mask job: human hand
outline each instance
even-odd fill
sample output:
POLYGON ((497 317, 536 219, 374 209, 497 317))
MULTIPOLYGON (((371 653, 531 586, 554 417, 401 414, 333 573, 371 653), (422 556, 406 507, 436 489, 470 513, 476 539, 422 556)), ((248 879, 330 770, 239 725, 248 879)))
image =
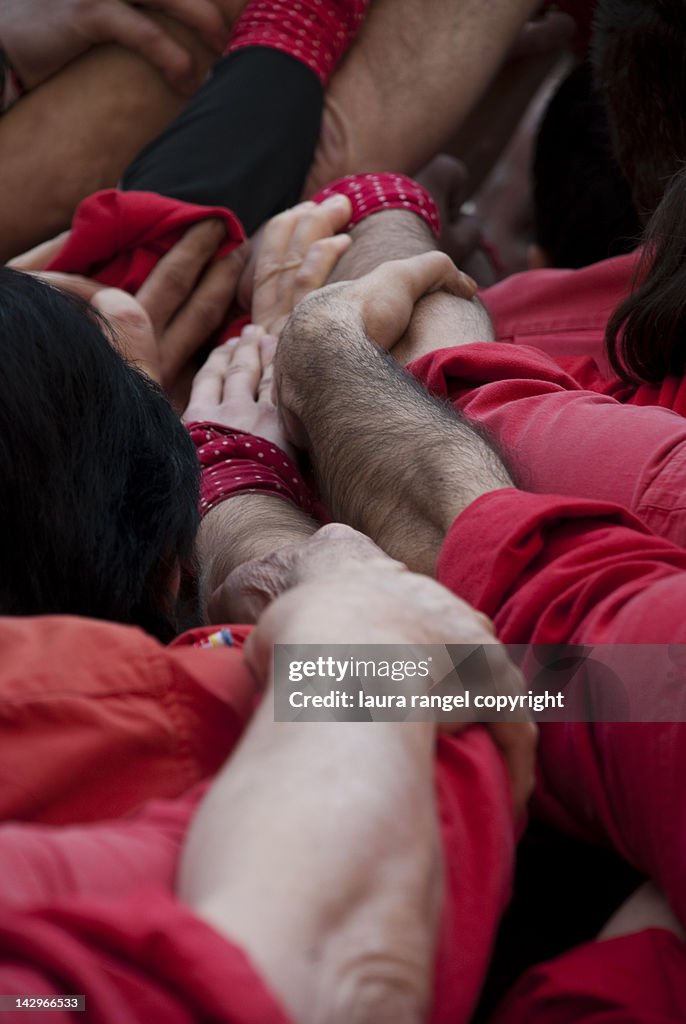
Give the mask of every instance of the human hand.
POLYGON ((38 246, 9 262, 13 268, 34 273, 54 286, 78 295, 90 303, 112 322, 113 343, 127 360, 137 365, 172 394, 182 373, 198 350, 222 324, 232 303, 239 278, 247 256, 247 245, 241 246, 219 261, 210 262, 225 237, 225 227, 218 220, 205 220, 190 228, 179 242, 162 258, 134 297, 79 275, 43 270, 59 252, 69 232, 38 246))
POLYGON ((369 273, 355 280, 328 285, 300 302, 286 330, 290 345, 298 334, 301 321, 307 322, 309 329, 314 321, 324 329, 342 320, 360 325, 367 336, 385 351, 389 351, 405 333, 417 302, 426 295, 441 290, 464 299, 473 299, 478 285, 467 275, 460 271, 444 252, 430 251, 409 258, 390 261, 382 264, 369 273))
POLYGON ((431 251, 409 258, 386 262, 357 280, 327 285, 301 301, 283 329, 275 360, 275 392, 279 409, 288 436, 297 447, 307 447, 307 439, 302 427, 302 407, 308 396, 300 384, 312 359, 313 345, 320 350, 336 349, 341 343, 341 327, 346 327, 360 337, 363 343, 366 338, 388 352, 403 336, 411 320, 416 304, 423 296, 441 289, 459 297, 471 299, 478 288, 476 283, 457 269, 446 253, 431 251))
POLYGON ((183 416, 184 422, 207 421, 235 428, 270 440, 289 455, 293 454, 280 425, 278 413, 272 397, 273 383, 273 359, 276 348, 276 339, 257 325, 248 325, 243 330, 240 337, 231 339, 215 349, 195 376, 188 406, 183 416))
POLYGON ((226 44, 228 29, 220 10, 212 0, 138 0, 135 6, 122 0, 5 0, 0 6, 0 42, 22 82, 29 88, 35 87, 92 46, 103 43, 116 43, 139 54, 160 70, 173 88, 184 93, 192 92, 198 85, 189 53, 158 24, 138 8, 145 7, 165 13, 192 29, 219 55, 226 44))
MULTIPOLYGON (((515 696, 522 692, 524 681, 505 650, 494 637, 492 622, 429 577, 410 572, 404 565, 388 557, 370 539, 346 526, 332 523, 302 542, 284 547, 235 569, 208 602, 211 621, 254 621, 258 623, 245 648, 246 658, 259 678, 266 678, 274 643, 368 643, 489 645, 489 663, 497 693, 515 696)), ((485 723, 508 765, 515 809, 520 814, 532 790, 537 730, 532 721, 485 723)), ((444 731, 457 732, 478 721, 478 717, 444 725, 444 731)))
POLYGON ((136 294, 136 298, 150 318, 155 336, 155 378, 172 393, 182 371, 190 366, 193 356, 223 324, 233 303, 239 279, 249 253, 248 243, 239 246, 225 257, 213 262, 213 258, 225 237, 225 228, 218 220, 204 220, 190 228, 183 237, 158 263, 136 294))
POLYGON ((251 296, 252 321, 278 337, 288 317, 301 299, 325 284, 339 259, 351 244, 350 235, 340 233, 350 218, 352 211, 350 200, 343 195, 335 195, 321 204, 303 203, 272 218, 261 231, 254 259, 245 269, 240 288, 243 301, 251 296))

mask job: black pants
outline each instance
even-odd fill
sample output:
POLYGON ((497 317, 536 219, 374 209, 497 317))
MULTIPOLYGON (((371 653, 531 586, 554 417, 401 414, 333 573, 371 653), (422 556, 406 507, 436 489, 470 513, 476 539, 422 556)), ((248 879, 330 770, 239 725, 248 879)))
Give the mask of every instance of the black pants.
POLYGON ((315 73, 296 59, 273 49, 257 47, 241 50, 220 60, 211 77, 171 126, 138 155, 123 176, 122 189, 149 191, 195 203, 228 207, 238 215, 249 235, 272 215, 298 202, 319 136, 324 91, 315 73))

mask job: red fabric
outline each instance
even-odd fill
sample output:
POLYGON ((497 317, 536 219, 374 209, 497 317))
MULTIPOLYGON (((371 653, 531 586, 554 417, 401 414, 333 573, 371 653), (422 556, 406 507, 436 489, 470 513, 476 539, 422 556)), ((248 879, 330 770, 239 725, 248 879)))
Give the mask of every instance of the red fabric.
MULTIPOLYGON (((686 551, 647 532, 638 521, 616 505, 579 499, 534 495, 507 489, 483 495, 455 521, 442 548, 437 569, 440 581, 494 619, 499 638, 506 643, 638 645, 686 643, 686 551)), ((615 689, 597 687, 588 698, 588 711, 597 721, 541 725, 536 809, 548 820, 591 841, 608 842, 640 870, 657 881, 682 922, 686 922, 686 891, 683 869, 686 858, 686 816, 680 813, 682 781, 686 774, 686 733, 683 679, 678 671, 669 678, 656 672, 649 648, 635 647, 632 659, 623 658, 621 684, 629 702, 642 708, 648 700, 664 716, 683 720, 636 723, 601 721, 614 709, 615 689)))
MULTIPOLYGON (((70 899, 45 907, 0 912, 0 987, 4 993, 29 993, 33 995, 80 993, 86 996, 86 1019, 103 1024, 133 1024, 164 1020, 165 1024, 197 1024, 210 1021, 231 1024, 287 1024, 288 1018, 242 951, 194 916, 160 886, 136 890, 116 900, 70 899)), ((73 1021, 76 1016, 68 1011, 50 1011, 51 1021, 73 1021)), ((45 1011, 17 1015, 16 1020, 45 1020, 45 1011)))
POLYGON ((306 512, 310 512, 312 504, 309 491, 296 465, 280 448, 263 438, 208 422, 188 423, 188 429, 196 446, 202 469, 200 511, 203 516, 223 501, 238 493, 264 493, 289 501, 306 512))
POLYGON ((0 670, 0 814, 2 818, 55 823, 86 822, 125 813, 152 797, 175 797, 219 768, 235 744, 254 705, 255 685, 238 648, 210 649, 166 648, 136 628, 63 616, 32 618, 0 618, 0 648, 3 654, 0 670))
POLYGON ((682 1024, 686 1005, 686 946, 671 932, 659 929, 650 929, 625 936, 584 945, 551 962, 535 967, 526 974, 496 1013, 490 1024, 631 1024, 682 1024))
POLYGON ((197 222, 210 218, 221 220, 226 228, 227 238, 216 252, 215 259, 224 257, 246 238, 238 217, 224 208, 203 207, 151 193, 141 192, 123 192, 110 188, 94 194, 83 201, 76 211, 69 237, 58 255, 48 266, 48 270, 82 274, 110 286, 117 287, 133 294, 139 289, 159 260, 197 222))
MULTIPOLYGON (((199 778, 228 756, 256 696, 237 649, 198 650, 199 631, 168 650, 133 628, 66 618, 0 621, 3 656, 0 675, 3 714, 2 775, 3 813, 30 821, 85 822, 121 814, 156 794, 180 794, 183 781, 199 778)), ((126 1024, 142 1019, 276 1022, 284 1019, 239 952, 217 938, 170 899, 180 842, 204 787, 198 787, 179 800, 149 804, 131 818, 54 828, 29 823, 0 826, 0 984, 3 992, 86 992, 93 1019, 126 1024), (216 981, 224 978, 220 1004, 216 981)), ((508 781, 501 758, 484 729, 473 728, 458 738, 439 739, 436 784, 446 871, 432 1021, 441 1024, 467 1018, 479 994, 498 920, 508 897, 514 849, 514 831, 508 781)))
POLYGON ((231 53, 246 47, 257 46, 274 48, 295 58, 311 68, 325 86, 343 56, 361 28, 369 0, 300 0, 296 3, 291 0, 249 0, 236 23, 226 52, 231 53))
MULTIPOLYGON (((97 1020, 137 1021, 143 1005, 169 1006, 168 1013, 182 1015, 154 1019, 186 1020, 186 1002, 204 996, 209 985, 226 970, 226 987, 239 986, 239 991, 226 991, 227 1006, 216 1019, 267 1023, 283 1019, 273 1009, 263 1017, 250 1014, 256 1000, 267 996, 238 951, 216 939, 208 947, 206 929, 170 900, 181 840, 204 788, 200 787, 181 800, 148 805, 133 818, 93 825, 54 829, 32 825, 0 826, 0 981, 5 992, 86 992, 92 1016, 97 1000, 111 999, 116 1011, 97 1020), (163 949, 153 949, 160 908, 166 917, 163 949), (196 956, 185 936, 185 928, 202 939, 196 956), (124 1014, 124 1010, 138 986, 140 994, 124 1014), (27 989, 18 970, 30 973, 27 989)), ((508 897, 514 844, 509 788, 502 763, 484 730, 473 729, 459 739, 440 738, 436 780, 445 866, 445 896, 436 964, 432 1024, 451 1024, 470 1017, 486 970, 497 924, 508 897)))
POLYGON ((450 399, 469 419, 485 427, 506 460, 519 487, 532 492, 564 494, 616 502, 627 508, 658 534, 686 547, 686 421, 657 404, 672 399, 680 412, 686 412, 686 387, 672 377, 659 389, 646 385, 633 390, 614 380, 605 380, 590 359, 565 362, 576 372, 571 377, 559 363, 538 350, 520 345, 484 343, 437 351, 413 363, 411 369, 433 393, 450 399), (654 403, 637 407, 652 398, 654 403))
POLYGON ((640 252, 630 254, 606 260, 578 270, 533 270, 513 275, 501 282, 480 292, 479 296, 493 320, 497 340, 534 346, 554 356, 587 355, 596 358, 604 369, 603 354, 604 333, 610 315, 621 300, 629 295, 640 252))
POLYGON ((351 200, 353 211, 346 230, 351 230, 354 226, 373 214, 390 209, 399 209, 414 213, 422 219, 430 228, 437 239, 440 235, 441 229, 439 213, 434 200, 422 186, 404 175, 388 173, 367 173, 343 177, 330 184, 313 196, 312 201, 320 203, 336 194, 343 194, 351 200))

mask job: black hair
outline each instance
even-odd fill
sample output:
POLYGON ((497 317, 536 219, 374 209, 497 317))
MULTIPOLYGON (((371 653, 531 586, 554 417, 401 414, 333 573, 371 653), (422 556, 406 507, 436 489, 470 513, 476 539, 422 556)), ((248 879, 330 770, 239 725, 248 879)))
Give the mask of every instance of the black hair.
POLYGON ((604 105, 594 87, 589 65, 583 64, 575 68, 563 81, 549 103, 537 135, 533 167, 536 238, 551 265, 556 267, 577 268, 630 251, 636 246, 640 228, 628 185, 614 157, 604 105))
POLYGON ((673 180, 644 234, 644 246, 637 269, 632 293, 615 311, 609 321, 606 332, 606 348, 611 366, 623 379, 633 381, 660 382, 670 375, 682 376, 686 371, 686 167, 673 180))
POLYGON ((679 0, 598 0, 594 18, 592 56, 596 79, 607 105, 616 157, 628 180, 639 216, 645 222, 655 210, 670 180, 686 159, 686 2, 679 0))
POLYGON ((0 267, 0 589, 0 614, 22 615, 57 613, 82 615, 138 625, 165 641, 176 632, 168 587, 176 564, 191 557, 198 521, 199 466, 193 443, 158 386, 122 359, 109 342, 106 326, 87 304, 27 274, 0 267))

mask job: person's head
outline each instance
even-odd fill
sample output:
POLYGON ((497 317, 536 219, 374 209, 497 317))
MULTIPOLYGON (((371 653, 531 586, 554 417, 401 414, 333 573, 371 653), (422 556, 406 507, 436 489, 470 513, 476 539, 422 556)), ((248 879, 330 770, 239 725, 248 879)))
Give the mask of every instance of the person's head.
POLYGON ((592 54, 596 79, 607 106, 616 156, 628 180, 639 216, 645 220, 654 212, 670 179, 686 160, 686 2, 682 0, 598 0, 594 23, 592 54))
POLYGON ((172 637, 176 581, 180 564, 191 556, 198 520, 199 469, 193 443, 158 387, 120 357, 109 341, 107 325, 84 303, 25 273, 0 269, 0 614, 27 615, 58 613, 82 615, 136 624, 164 640, 172 637))
POLYGON ((549 103, 538 132, 534 150, 533 179, 536 248, 535 265, 564 268, 579 268, 635 249, 640 230, 628 185, 613 155, 604 106, 593 85, 590 69, 585 63, 574 69, 563 81, 549 103))
POLYGON ((611 365, 622 378, 634 381, 660 382, 670 375, 683 376, 686 372, 686 234, 683 227, 686 222, 686 167, 673 180, 644 233, 644 247, 636 276, 635 286, 628 298, 623 301, 610 318, 606 332, 606 348, 611 365))

